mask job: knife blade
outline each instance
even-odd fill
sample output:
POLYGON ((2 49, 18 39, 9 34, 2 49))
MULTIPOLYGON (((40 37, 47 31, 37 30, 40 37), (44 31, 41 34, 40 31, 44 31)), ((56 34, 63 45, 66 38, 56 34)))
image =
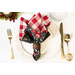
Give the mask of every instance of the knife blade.
POLYGON ((61 41, 61 57, 63 60, 64 56, 64 51, 63 40, 63 23, 60 24, 60 29, 61 41))

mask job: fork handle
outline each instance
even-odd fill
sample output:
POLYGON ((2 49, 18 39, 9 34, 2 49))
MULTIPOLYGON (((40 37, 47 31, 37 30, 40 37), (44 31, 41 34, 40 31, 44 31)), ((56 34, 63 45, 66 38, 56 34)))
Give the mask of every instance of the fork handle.
POLYGON ((11 38, 10 40, 10 58, 13 59, 14 59, 14 55, 13 50, 11 43, 11 38))

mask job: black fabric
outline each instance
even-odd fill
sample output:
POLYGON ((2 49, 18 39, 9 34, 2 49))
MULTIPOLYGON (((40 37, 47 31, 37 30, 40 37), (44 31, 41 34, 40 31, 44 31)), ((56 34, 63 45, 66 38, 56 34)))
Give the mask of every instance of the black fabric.
POLYGON ((33 58, 37 61, 40 57, 40 50, 36 49, 34 49, 35 54, 33 52, 33 58), (36 56, 34 55, 36 54, 36 56))
MULTIPOLYGON (((22 39, 22 41, 29 43, 38 43, 39 44, 46 40, 50 35, 50 33, 48 32, 44 33, 40 33, 41 38, 40 36, 40 38, 36 37, 34 32, 32 32, 32 30, 30 26, 26 26, 28 27, 24 30, 25 34, 22 39)), ((35 49, 34 48, 33 54, 33 58, 37 61, 40 57, 40 48, 39 50, 35 49), (34 53, 35 53, 35 54, 34 55, 34 53), (35 57, 35 55, 36 55, 36 56, 35 57)))
POLYGON ((41 43, 47 39, 50 35, 50 33, 49 32, 45 33, 41 33, 40 35, 42 36, 39 38, 35 36, 35 33, 33 33, 31 27, 29 26, 26 27, 28 28, 23 31, 27 34, 23 36, 22 41, 30 43, 41 43), (32 36, 30 34, 31 32, 32 36))
POLYGON ((34 41, 32 37, 33 36, 29 36, 31 35, 26 31, 25 30, 25 35, 23 36, 22 41, 30 43, 33 43, 34 41))

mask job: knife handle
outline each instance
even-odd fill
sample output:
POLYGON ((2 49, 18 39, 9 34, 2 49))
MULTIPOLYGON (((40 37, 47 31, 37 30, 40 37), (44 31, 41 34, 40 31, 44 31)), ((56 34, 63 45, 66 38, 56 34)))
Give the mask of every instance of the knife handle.
POLYGON ((65 57, 63 53, 62 54, 61 58, 64 59, 65 57))
POLYGON ((65 56, 64 53, 63 42, 61 44, 61 57, 63 60, 65 56))

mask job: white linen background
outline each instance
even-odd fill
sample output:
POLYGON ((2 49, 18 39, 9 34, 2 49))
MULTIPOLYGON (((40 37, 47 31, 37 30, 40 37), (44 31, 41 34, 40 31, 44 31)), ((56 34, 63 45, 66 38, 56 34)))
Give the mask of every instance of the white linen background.
MULTIPOLYGON (((10 54, 9 56, 10 52, 10 45, 7 35, 7 28, 11 28, 13 36, 14 36, 16 36, 14 35, 18 32, 19 28, 18 30, 20 23, 20 16, 14 23, 12 22, 7 21, 3 20, 0 20, 0 62, 5 63, 9 63, 18 62, 16 63, 22 62, 26 62, 26 61, 25 57, 20 54, 16 47, 14 37, 13 37, 12 42, 13 49, 15 58, 16 59, 12 60, 10 58, 10 54)), ((63 30, 64 28, 64 33, 68 33, 71 34, 72 37, 70 43, 69 44, 70 48, 70 52, 74 55, 72 56, 75 57, 75 50, 74 52, 75 48, 74 46, 75 40, 74 41, 75 35, 75 29, 74 31, 75 25, 74 26, 75 22, 74 19, 75 21, 75 13, 68 13, 68 15, 64 21, 63 22, 64 26, 63 30)), ((56 62, 54 63, 59 62, 69 62, 65 60, 61 60, 61 56, 59 51, 58 55, 53 59, 47 61, 50 62, 56 62)), ((57 22, 53 21, 58 27, 59 29, 60 23, 61 22, 57 22)), ((74 57, 73 60, 70 62, 75 62, 75 61, 74 57)), ((65 42, 64 44, 66 45, 65 42)))

